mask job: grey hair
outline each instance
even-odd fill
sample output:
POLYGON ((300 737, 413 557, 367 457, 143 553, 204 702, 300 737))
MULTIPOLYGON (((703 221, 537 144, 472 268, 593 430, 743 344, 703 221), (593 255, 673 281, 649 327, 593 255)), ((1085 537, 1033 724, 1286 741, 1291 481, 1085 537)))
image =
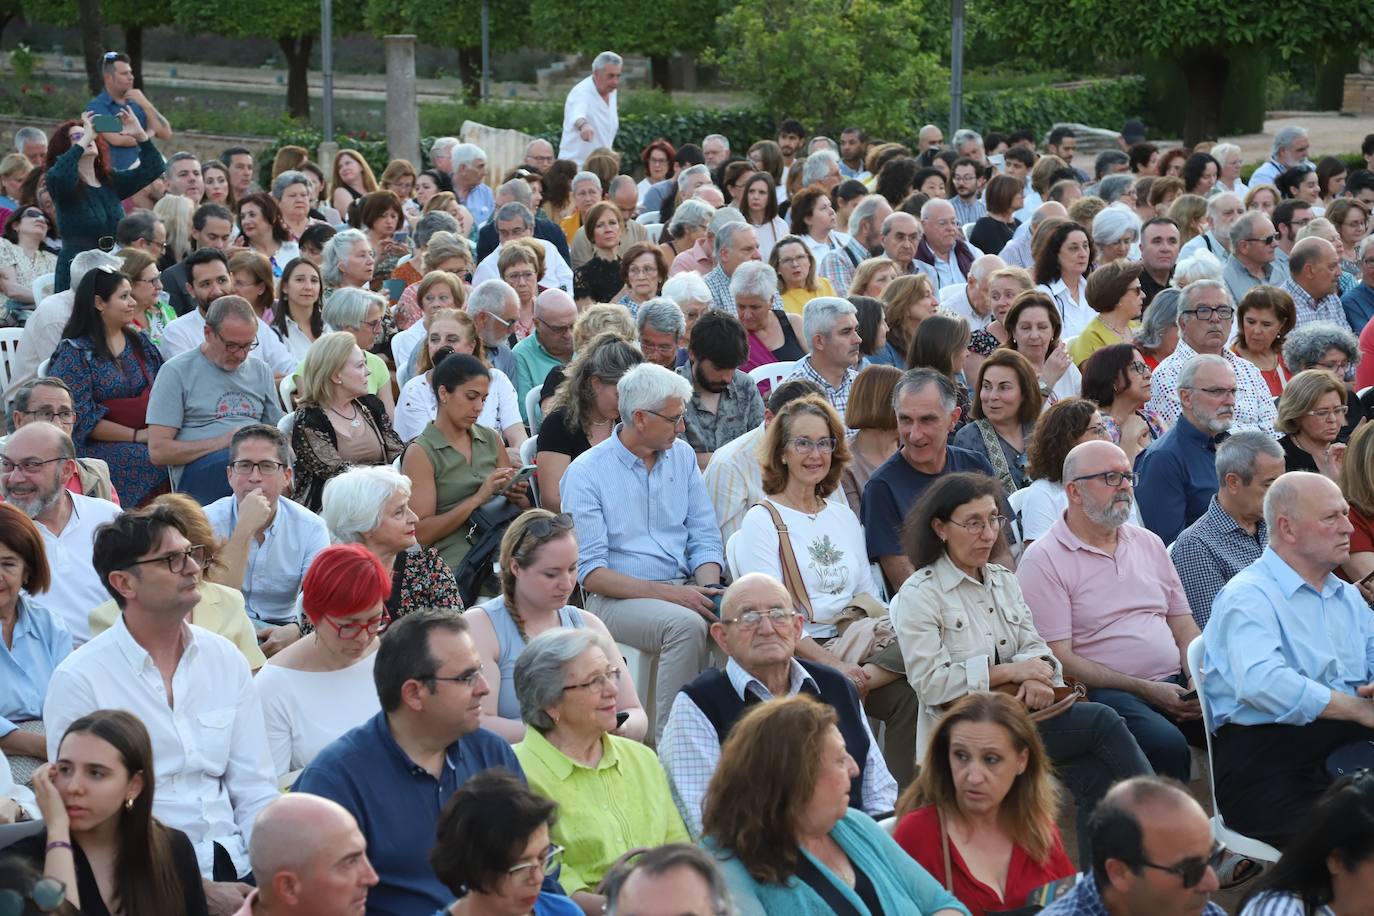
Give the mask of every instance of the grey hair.
POLYGON ((545 710, 559 704, 564 696, 564 680, 566 666, 592 648, 600 648, 610 661, 620 657, 597 631, 587 628, 554 627, 529 640, 517 658, 513 673, 515 691, 520 705, 521 717, 528 726, 542 733, 551 731, 556 723, 545 710))
MULTIPOLYGON (((1049 219, 1054 218, 1061 218, 1061 214, 1054 212, 1058 209, 1063 209, 1061 204, 1057 207, 1050 207, 1048 201, 1040 206, 1031 214, 1030 225, 1033 234, 1034 229, 1049 219)), ((924 207, 923 209, 923 219, 924 217, 924 207)))
POLYGON ((360 229, 346 229, 336 233, 323 247, 320 270, 324 283, 329 286, 338 286, 342 283, 341 265, 358 244, 370 244, 365 234, 360 229))
POLYGON ((363 536, 379 527, 386 503, 398 493, 410 496, 412 487, 410 479, 387 466, 362 466, 349 469, 327 481, 323 490, 320 513, 326 525, 332 542, 346 544, 362 542, 363 536))
POLYGON ((308 192, 310 187, 310 180, 303 172, 296 170, 286 170, 277 175, 271 186, 271 196, 279 202, 287 189, 292 185, 300 184, 306 187, 308 192))
POLYGON ((235 295, 227 295, 215 299, 206 310, 205 319, 205 324, 213 330, 218 333, 226 319, 233 317, 251 324, 256 328, 260 319, 250 303, 245 298, 235 295))
MULTIPOLYGON (((641 337, 646 327, 662 333, 671 334, 680 339, 686 332, 686 323, 683 311, 675 301, 665 295, 650 300, 639 306, 636 316, 637 331, 641 337)), ((711 301, 708 292, 706 302, 711 301)), ((691 275, 699 276, 692 270, 691 275)))
POLYGON ((1267 433, 1260 430, 1247 430, 1234 433, 1218 446, 1214 463, 1218 481, 1224 484, 1227 475, 1235 474, 1246 487, 1253 482, 1258 457, 1262 454, 1281 460, 1285 457, 1282 446, 1267 433))
POLYGON ((431 158, 435 155, 449 155, 454 147, 458 146, 460 142, 457 138, 446 136, 437 138, 431 144, 431 158))
POLYGON ((189 160, 195 161, 199 164, 199 157, 193 153, 183 150, 175 153, 166 160, 165 174, 169 179, 172 174, 174 166, 179 162, 189 160))
POLYGON ((1108 149, 1098 154, 1094 166, 1094 172, 1099 181, 1104 180, 1108 173, 1108 169, 1115 165, 1125 166, 1129 164, 1129 156, 1121 150, 1108 149))
POLYGON ((75 401, 70 388, 66 382, 59 377, 51 376, 41 376, 25 382, 13 393, 9 409, 6 413, 5 420, 7 432, 12 433, 15 429, 14 414, 27 412, 33 390, 39 387, 47 387, 56 388, 66 392, 75 408, 75 401))
POLYGON ((1177 263, 1171 283, 1181 290, 1203 281, 1222 281, 1222 265, 1215 255, 1204 248, 1195 252, 1189 257, 1177 263))
POLYGON ((668 231, 671 238, 680 238, 688 232, 698 229, 705 228, 709 225, 715 210, 710 204, 696 198, 692 198, 681 203, 674 211, 668 225, 668 231))
MULTIPOLYGON (((849 234, 853 236, 859 236, 862 224, 867 221, 871 223, 877 212, 886 201, 880 194, 868 194, 852 209, 847 229, 849 234)), ((886 225, 885 221, 878 228, 880 232, 885 230, 886 225)))
POLYGON ((1374 235, 1368 235, 1358 244, 1356 252, 1356 257, 1361 260, 1365 258, 1374 242, 1374 235))
POLYGON ((570 187, 574 190, 581 185, 586 184, 595 184, 598 190, 602 190, 600 178, 593 172, 584 170, 576 173, 571 182, 570 187))
POLYGON ((722 252, 732 245, 736 235, 744 230, 754 231, 754 227, 746 222, 742 218, 737 222, 732 221, 724 224, 715 232, 713 253, 718 261, 722 252))
POLYGON ((532 189, 530 183, 520 178, 514 178, 499 185, 496 190, 496 194, 510 197, 512 201, 520 203, 529 208, 532 202, 532 189))
POLYGON ((136 241, 152 241, 156 226, 164 221, 157 214, 150 210, 144 209, 135 209, 119 221, 116 226, 115 237, 116 242, 122 246, 127 246, 136 241))
POLYGON ((598 72, 609 66, 623 66, 623 61, 622 57, 614 52, 608 50, 599 53, 593 61, 593 72, 598 72))
POLYGON ((679 193, 684 193, 690 179, 699 176, 703 175, 709 178, 710 174, 709 168, 702 163, 698 163, 680 171, 677 177, 677 185, 679 193))
POLYGON ((1211 354, 1198 354, 1188 360, 1178 376, 1176 388, 1180 390, 1185 389, 1193 389, 1196 374, 1205 366, 1223 367, 1235 373, 1231 363, 1222 356, 1211 354))
POLYGON ((334 331, 355 330, 360 328, 371 306, 377 304, 385 308, 385 300, 379 295, 368 290, 349 287, 335 289, 325 301, 322 316, 328 330, 334 331))
POLYGON ((431 237, 438 232, 458 233, 460 229, 458 222, 452 215, 441 210, 435 210, 422 216, 415 225, 414 240, 417 247, 423 249, 428 247, 431 237))
POLYGON ((968 279, 981 283, 990 277, 992 273, 1005 268, 1008 264, 997 254, 986 254, 977 258, 971 265, 969 269, 968 279))
POLYGON ((622 418, 632 417, 636 411, 658 409, 671 397, 680 398, 685 406, 691 400, 693 391, 691 382, 679 375, 661 366, 646 362, 632 368, 617 383, 619 407, 622 418))
POLYGON ((120 259, 98 249, 93 248, 80 252, 74 256, 70 266, 71 284, 69 289, 75 289, 90 270, 105 267, 118 271, 122 265, 120 259))
POLYGON ((1243 209, 1243 202, 1240 197, 1232 192, 1224 191, 1212 196, 1208 199, 1206 211, 1209 218, 1215 220, 1223 205, 1228 199, 1238 205, 1243 209))
POLYGON ((1219 290, 1224 295, 1226 306, 1234 307, 1234 302, 1223 282, 1218 279, 1206 278, 1189 283, 1185 286, 1179 287, 1181 294, 1178 307, 1178 324, 1181 329, 1185 322, 1184 313, 1192 309, 1194 304, 1203 292, 1210 290, 1219 290))
POLYGON ((1214 144, 1210 153, 1218 162, 1220 166, 1225 166, 1225 160, 1234 154, 1242 154, 1242 150, 1238 145, 1227 142, 1214 144))
POLYGON ((1256 226, 1260 220, 1270 218, 1259 210, 1247 210, 1233 222, 1229 230, 1229 238, 1233 251, 1240 242, 1250 239, 1256 230, 1256 226))
POLYGON ((46 145, 48 143, 48 139, 42 130, 33 126, 27 126, 19 129, 15 134, 14 139, 15 151, 22 153, 24 145, 31 142, 40 142, 46 145))
POLYGON ((1282 353, 1285 364, 1295 372, 1311 368, 1332 348, 1339 348, 1354 367, 1361 357, 1357 337, 1346 329, 1332 322, 1320 321, 1298 326, 1288 333, 1283 344, 1282 353))
POLYGON ((1098 213, 1092 223, 1092 234, 1094 243, 1099 246, 1118 243, 1129 234, 1134 234, 1138 239, 1142 222, 1134 211, 1124 206, 1108 206, 1098 213))
POLYGON ((607 189, 607 196, 613 198, 617 190, 628 185, 633 189, 635 185, 634 179, 631 176, 623 174, 617 174, 610 182, 607 189))
POLYGON ((734 916, 735 912, 726 883, 711 857, 698 847, 685 843, 674 843, 657 847, 612 869, 604 878, 603 887, 605 895, 604 916, 619 916, 619 897, 630 876, 637 872, 642 872, 650 876, 662 875, 679 868, 687 868, 697 873, 707 885, 711 899, 711 916, 734 916))
POLYGON ((519 218, 526 229, 532 229, 535 221, 532 211, 523 203, 513 201, 501 205, 495 212, 494 220, 505 221, 519 218))
POLYGON ((1111 174, 1103 177, 1097 187, 1097 195, 1109 204, 1116 202, 1135 182, 1136 177, 1128 174, 1111 174))
POLYGON ((957 154, 964 144, 971 142, 983 143, 983 138, 978 132, 968 128, 964 128, 955 132, 951 142, 951 147, 957 154))
POLYGON ((552 151, 552 144, 548 141, 542 138, 536 138, 528 142, 524 150, 524 154, 527 158, 537 143, 543 143, 549 146, 552 151))
POLYGON ((1334 224, 1323 216, 1314 218, 1296 234, 1295 241, 1300 242, 1311 237, 1323 239, 1329 242, 1334 238, 1339 240, 1339 233, 1334 224))
POLYGON ((803 309, 803 334, 808 345, 818 335, 828 335, 843 316, 856 314, 857 308, 845 298, 823 296, 814 298, 807 302, 803 309))
MULTIPOLYGON (((664 284, 660 294, 662 298, 670 299, 685 311, 684 306, 688 303, 696 303, 709 307, 712 302, 712 296, 701 275, 694 270, 687 270, 670 277, 664 284)), ((644 305, 639 310, 643 311, 644 305)))
POLYGON ((901 399, 908 393, 914 394, 931 385, 937 386, 939 399, 942 407, 947 413, 952 413, 957 403, 957 397, 953 382, 946 376, 931 368, 920 367, 906 370, 898 380, 892 393, 892 404, 894 412, 898 409, 901 399))
POLYGON ((724 226, 733 223, 743 223, 747 222, 741 211, 734 206, 724 206, 714 211, 708 226, 708 232, 714 237, 718 238, 721 230, 724 226))
POLYGON ((474 144, 468 143, 461 143, 453 149, 451 156, 455 170, 460 166, 469 166, 475 161, 488 159, 484 150, 474 144))
POLYGON ((1275 134, 1273 141, 1271 153, 1273 158, 1277 158, 1279 153, 1291 146, 1298 140, 1309 136, 1306 128, 1295 125, 1281 127, 1275 134))
POLYGON ((838 169, 840 162, 839 155, 832 149, 822 149, 812 153, 806 157, 802 167, 802 186, 808 186, 828 177, 832 166, 838 169))
POLYGON ((518 295, 511 285, 500 279, 490 279, 476 285, 468 295, 466 302, 466 312, 473 318, 484 312, 499 313, 512 298, 518 300, 518 295))
POLYGON ((1142 318, 1141 328, 1136 335, 1136 341, 1139 345, 1152 349, 1160 346, 1165 332, 1170 328, 1177 325, 1179 304, 1181 291, 1171 288, 1165 288, 1158 293, 1146 309, 1142 318))
POLYGON ((920 218, 924 220, 933 218, 935 212, 943 207, 947 207, 953 213, 953 207, 948 201, 942 198, 931 198, 922 205, 920 213, 920 218))
POLYGON ((750 261, 738 266, 730 279, 729 291, 732 297, 736 299, 742 295, 756 296, 771 301, 778 292, 777 275, 773 268, 764 261, 750 261))
POLYGON ((727 153, 730 151, 730 143, 728 138, 718 133, 713 133, 704 137, 702 143, 702 149, 708 143, 714 140, 721 142, 724 146, 727 153))

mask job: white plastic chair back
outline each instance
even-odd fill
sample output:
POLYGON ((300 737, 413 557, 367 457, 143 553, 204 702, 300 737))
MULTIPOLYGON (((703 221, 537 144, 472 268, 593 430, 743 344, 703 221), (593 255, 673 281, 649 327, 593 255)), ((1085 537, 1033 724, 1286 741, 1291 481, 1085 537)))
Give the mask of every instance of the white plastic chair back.
POLYGON ((8 389, 12 381, 14 370, 14 363, 23 333, 23 328, 0 328, 0 375, 3 381, 3 388, 8 389))
POLYGON ((51 272, 35 277, 32 283, 32 293, 35 307, 45 298, 52 294, 56 274, 51 272))
POLYGON ((780 361, 759 366, 749 370, 749 376, 756 384, 769 383, 771 388, 777 387, 786 377, 790 375, 795 365, 795 361, 780 361))
POLYGON ((537 436, 542 420, 539 406, 541 386, 535 386, 528 391, 525 397, 526 414, 531 437, 537 436))
POLYGON ((938 294, 940 305, 952 300, 965 291, 967 284, 965 283, 949 284, 941 289, 938 294))

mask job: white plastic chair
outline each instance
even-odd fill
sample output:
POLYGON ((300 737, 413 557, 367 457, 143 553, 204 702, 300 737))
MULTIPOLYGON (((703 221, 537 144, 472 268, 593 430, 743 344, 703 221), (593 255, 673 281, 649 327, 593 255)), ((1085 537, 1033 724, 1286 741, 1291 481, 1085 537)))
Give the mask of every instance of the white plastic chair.
POLYGON ((636 222, 646 226, 658 222, 661 226, 660 211, 646 211, 635 217, 636 222))
POLYGON ((535 435, 527 438, 521 445, 519 451, 522 464, 527 465, 535 463, 535 457, 537 454, 537 445, 538 437, 535 435))
POLYGON ((656 718, 654 708, 655 692, 654 688, 659 656, 646 654, 635 648, 623 643, 617 643, 617 647, 636 686, 639 699, 649 719, 650 726, 647 738, 652 739, 655 733, 655 724, 656 718))
POLYGON ((531 437, 537 436, 542 420, 540 412, 540 396, 541 386, 535 386, 528 391, 525 397, 525 409, 531 437))
POLYGON ((1357 391, 1357 398, 1363 399, 1369 392, 1374 391, 1374 386, 1367 386, 1357 391))
POLYGON ((1215 814, 1211 818, 1212 831, 1215 839, 1237 854, 1256 861, 1275 863, 1282 857, 1280 851, 1261 841, 1241 834, 1225 825, 1216 800, 1214 778, 1212 742, 1212 720, 1203 689, 1204 684, 1203 669, 1204 641, 1202 636, 1198 636, 1190 644, 1187 651, 1188 665, 1197 688, 1207 746, 1209 785, 1215 814))
POLYGON ((8 389, 12 380, 14 369, 14 365, 23 332, 23 328, 0 328, 0 374, 3 378, 3 388, 8 389))
POLYGON ((1021 521, 1021 511, 1027 496, 1028 488, 1023 488, 1015 491, 1007 497, 1008 504, 1013 513, 1011 524, 1015 538, 1018 543, 1023 541, 1021 521))
POLYGON ((898 816, 892 815, 878 821, 878 825, 883 828, 886 833, 890 836, 894 834, 899 821, 898 816))
POLYGON ((42 378, 43 377, 47 377, 47 375, 51 360, 48 359, 41 362, 37 368, 36 373, 36 377, 42 378))
POLYGON ((971 234, 976 224, 975 222, 970 222, 962 224, 962 233, 966 241, 971 241, 971 234))
POLYGON ((938 296, 940 305, 950 301, 962 294, 967 287, 967 283, 958 283, 948 285, 940 289, 938 296))
POLYGON ((35 307, 45 298, 51 294, 55 283, 55 273, 51 272, 35 277, 32 283, 32 292, 35 307))
POLYGON ((795 365, 795 361, 780 361, 759 366, 749 371, 749 376, 756 384, 769 383, 770 387, 777 387, 786 377, 790 375, 795 365))
POLYGON ((289 414, 295 410, 292 396, 296 388, 296 383, 294 375, 288 374, 281 379, 279 386, 279 397, 282 408, 289 414))
POLYGON ((737 559, 739 531, 732 533, 725 543, 725 550, 727 569, 727 573, 731 580, 740 577, 740 567, 737 559))

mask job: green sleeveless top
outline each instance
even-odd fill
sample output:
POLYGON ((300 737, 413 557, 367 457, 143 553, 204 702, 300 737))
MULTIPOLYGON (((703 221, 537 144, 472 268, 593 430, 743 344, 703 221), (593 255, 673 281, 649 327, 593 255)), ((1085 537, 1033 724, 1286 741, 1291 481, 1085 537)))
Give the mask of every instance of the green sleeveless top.
MULTIPOLYGON (((448 442, 432 420, 415 441, 424 451, 434 470, 436 494, 436 514, 443 514, 476 493, 485 479, 497 466, 498 451, 502 446, 498 433, 479 424, 471 427, 473 461, 469 463, 463 455, 448 442)), ((456 569, 472 545, 468 539, 469 524, 465 522, 433 545, 451 569, 456 569)))

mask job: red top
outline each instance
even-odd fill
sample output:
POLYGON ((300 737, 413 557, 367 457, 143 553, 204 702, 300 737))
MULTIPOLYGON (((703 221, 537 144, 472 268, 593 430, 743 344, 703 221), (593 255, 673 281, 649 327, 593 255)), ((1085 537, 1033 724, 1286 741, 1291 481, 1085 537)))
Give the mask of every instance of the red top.
MULTIPOLYGON (((1066 855, 1057 827, 1053 827, 1054 844, 1045 863, 1033 862, 1021 847, 1014 845, 1006 881, 1006 900, 1001 899, 995 890, 978 881, 968 870, 956 845, 950 841, 951 864, 954 872, 952 894, 976 916, 983 916, 986 911, 1006 910, 1024 905, 1027 897, 1033 890, 1058 879, 1072 875, 1077 871, 1066 855)), ((938 819, 935 806, 925 806, 902 817, 894 833, 894 840, 943 886, 946 885, 938 819)))

